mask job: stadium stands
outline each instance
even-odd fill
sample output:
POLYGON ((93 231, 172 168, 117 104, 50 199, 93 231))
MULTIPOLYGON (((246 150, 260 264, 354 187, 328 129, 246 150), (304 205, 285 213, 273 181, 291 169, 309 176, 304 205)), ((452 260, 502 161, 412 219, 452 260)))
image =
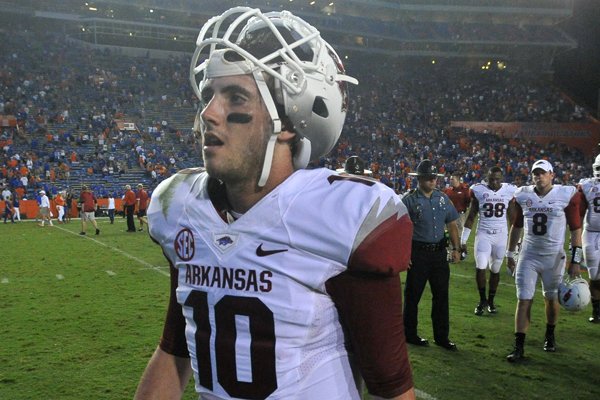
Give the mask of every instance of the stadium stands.
MULTIPOLYGON (((190 128, 198 105, 187 80, 188 57, 160 59, 128 56, 118 51, 92 49, 73 42, 63 34, 41 34, 17 28, 1 32, 0 115, 14 115, 17 126, 3 126, 0 138, 0 178, 12 188, 22 187, 29 199, 41 187, 51 194, 66 188, 78 191, 82 184, 88 184, 100 197, 112 193, 120 197, 125 184, 143 183, 152 189, 163 179, 179 169, 202 164, 190 128)), ((527 165, 541 154, 558 163, 557 176, 564 183, 575 182, 587 172, 588 159, 577 150, 553 144, 544 146, 518 138, 506 139, 487 133, 448 127, 452 120, 515 122, 583 122, 591 120, 589 114, 533 71, 497 68, 485 69, 458 60, 430 64, 416 61, 399 63, 369 60, 352 60, 348 68, 361 83, 351 95, 347 124, 339 144, 329 156, 320 160, 319 165, 335 169, 350 155, 355 154, 368 161, 374 174, 401 193, 412 186, 407 174, 424 157, 435 158, 445 172, 462 171, 466 182, 478 181, 487 167, 498 164, 506 169, 508 180, 525 182, 528 178, 527 165)))

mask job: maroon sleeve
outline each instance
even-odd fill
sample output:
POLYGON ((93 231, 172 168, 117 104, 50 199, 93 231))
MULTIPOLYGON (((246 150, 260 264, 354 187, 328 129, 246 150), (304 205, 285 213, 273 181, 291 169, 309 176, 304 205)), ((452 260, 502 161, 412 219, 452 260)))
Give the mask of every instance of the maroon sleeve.
POLYGON ((587 199, 584 194, 581 185, 578 185, 578 192, 580 196, 580 200, 581 202, 579 206, 580 216, 582 218, 584 217, 586 213, 589 206, 587 199))
POLYGON ((400 272, 408 269, 411 253, 413 225, 407 212, 399 218, 395 214, 381 223, 368 235, 363 240, 353 252, 348 262, 348 269, 354 271, 382 273, 391 276, 396 276, 400 272))
POLYGON ((566 216, 567 222, 571 230, 575 230, 581 228, 582 224, 581 223, 580 207, 581 203, 581 199, 584 195, 578 191, 571 197, 571 199, 564 211, 566 216))
POLYGON ((170 263, 170 278, 171 284, 169 304, 165 321, 162 335, 159 346, 164 352, 180 357, 190 358, 185 337, 185 320, 183 314, 181 305, 177 302, 176 293, 176 289, 178 285, 178 270, 170 263))
POLYGON ((388 398, 402 394, 414 386, 411 367, 408 356, 403 323, 401 282, 398 275, 386 276, 374 274, 345 272, 327 281, 326 287, 335 304, 340 316, 340 321, 345 330, 346 344, 349 350, 354 356, 370 394, 388 398))

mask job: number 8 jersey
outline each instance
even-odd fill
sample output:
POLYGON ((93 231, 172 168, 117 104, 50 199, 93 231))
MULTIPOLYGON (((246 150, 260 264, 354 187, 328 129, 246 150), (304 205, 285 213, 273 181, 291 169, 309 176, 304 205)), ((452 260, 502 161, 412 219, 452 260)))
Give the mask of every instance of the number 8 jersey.
MULTIPOLYGON (((412 226, 400 197, 382 184, 356 177, 339 175, 328 169, 297 171, 236 220, 227 210, 224 187, 200 170, 184 171, 161 183, 153 194, 148 213, 151 236, 162 248, 171 265, 172 297, 161 345, 165 351, 182 356, 183 329, 198 391, 203 399, 360 399, 353 381, 345 345, 346 340, 336 305, 326 289, 328 280, 348 270, 390 276, 399 283, 397 273, 407 268, 410 257, 412 226), (180 310, 174 306, 174 295, 180 310)), ((390 327, 382 327, 384 336, 390 327)))
MULTIPOLYGON (((566 225, 579 227, 580 223, 579 216, 578 201, 572 201, 577 191, 573 186, 554 185, 545 196, 541 197, 534 191, 535 185, 519 187, 515 193, 515 199, 518 205, 517 210, 517 220, 514 226, 523 226, 520 221, 524 221, 525 232, 523 242, 523 251, 531 251, 535 254, 552 254, 561 250, 564 245, 566 225)), ((578 195, 575 200, 579 199, 578 195)))

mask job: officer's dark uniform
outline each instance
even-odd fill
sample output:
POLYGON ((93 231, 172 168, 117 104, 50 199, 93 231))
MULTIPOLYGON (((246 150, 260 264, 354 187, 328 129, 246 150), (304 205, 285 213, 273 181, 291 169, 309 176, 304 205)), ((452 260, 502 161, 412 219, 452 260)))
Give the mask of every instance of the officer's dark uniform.
MULTIPOLYGON (((452 350, 456 348, 448 339, 449 331, 449 304, 448 300, 449 272, 448 256, 446 248, 445 227, 447 223, 457 220, 459 215, 448 196, 436 188, 428 199, 419 189, 415 189, 404 196, 403 201, 407 208, 414 226, 412 247, 411 266, 407 273, 405 289, 404 323, 407 342, 419 345, 428 345, 427 340, 420 338, 417 333, 418 317, 418 305, 426 285, 429 280, 432 294, 432 321, 435 343, 452 350)), ((418 166, 417 171, 425 161, 429 162, 428 172, 412 174, 427 176, 438 175, 436 169, 429 160, 425 160, 418 166)))

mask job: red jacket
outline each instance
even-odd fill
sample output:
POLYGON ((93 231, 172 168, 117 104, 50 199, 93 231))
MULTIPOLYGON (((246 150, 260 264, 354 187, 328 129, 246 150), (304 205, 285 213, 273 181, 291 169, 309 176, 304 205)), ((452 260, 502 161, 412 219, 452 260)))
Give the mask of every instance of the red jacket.
POLYGON ((130 189, 126 191, 124 199, 124 204, 127 206, 135 205, 136 203, 136 196, 134 192, 130 189))

